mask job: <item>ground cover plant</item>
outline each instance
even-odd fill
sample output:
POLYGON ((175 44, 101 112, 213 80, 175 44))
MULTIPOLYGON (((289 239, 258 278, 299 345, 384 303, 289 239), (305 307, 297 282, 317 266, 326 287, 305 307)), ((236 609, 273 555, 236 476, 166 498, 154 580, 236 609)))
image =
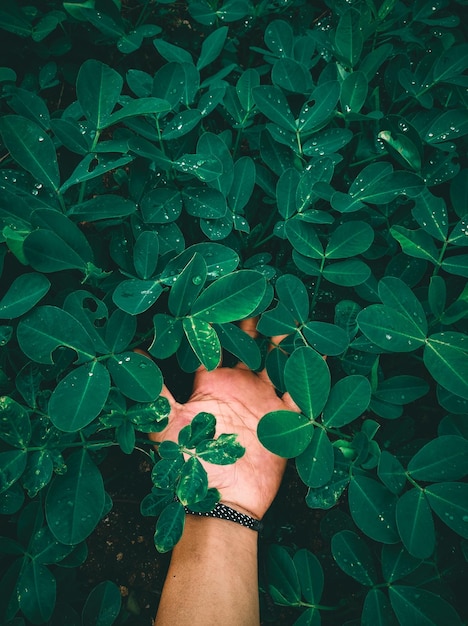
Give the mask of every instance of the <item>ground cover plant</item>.
POLYGON ((468 555, 468 288, 467 65, 466 27, 460 19, 467 1, 293 0, 190 0, 186 3, 149 0, 11 1, 0 6, 2 52, 0 116, 0 511, 2 515, 0 620, 2 624, 124 624, 131 618, 113 581, 102 581, 82 603, 60 596, 71 575, 87 558, 87 539, 112 506, 100 468, 109 448, 119 446, 123 456, 144 452, 152 465, 153 490, 141 502, 142 515, 155 516, 155 548, 169 551, 184 529, 183 503, 209 511, 220 495, 208 486, 200 460, 233 464, 243 451, 233 435, 214 438, 216 416, 200 413, 178 438, 152 451, 146 434, 166 425, 169 407, 160 394, 166 371, 193 372, 201 363, 211 370, 218 365, 222 351, 258 370, 265 365, 277 389, 291 394, 303 413, 280 411, 263 416, 257 434, 267 449, 290 459, 309 508, 322 512, 318 553, 281 541, 268 546, 261 592, 278 605, 295 607, 295 625, 465 624, 468 616, 463 595, 468 555), (235 322, 258 314, 260 341, 243 336, 235 322), (268 336, 289 334, 279 347, 267 353, 268 336))

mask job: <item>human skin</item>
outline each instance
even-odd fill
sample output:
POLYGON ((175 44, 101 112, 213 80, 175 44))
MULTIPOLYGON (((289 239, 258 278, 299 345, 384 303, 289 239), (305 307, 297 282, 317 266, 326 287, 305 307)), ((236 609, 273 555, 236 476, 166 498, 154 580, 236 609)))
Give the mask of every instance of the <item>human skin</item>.
MULTIPOLYGON (((169 423, 164 431, 149 435, 155 441, 176 440, 180 430, 200 412, 212 413, 216 418, 216 436, 225 433, 237 433, 239 442, 245 447, 245 453, 235 464, 222 466, 204 463, 210 487, 215 487, 221 492, 221 501, 230 507, 261 520, 278 492, 287 461, 265 449, 257 438, 257 425, 262 416, 271 411, 282 410, 300 411, 288 394, 279 397, 266 372, 254 373, 241 362, 233 368, 221 367, 209 372, 202 368, 196 372, 191 396, 185 404, 179 404, 165 387, 163 393, 171 405, 169 423)), ((174 548, 154 626, 259 626, 257 554, 258 533, 237 523, 221 519, 187 515, 182 538, 174 548)), ((240 327, 250 335, 255 336, 255 320, 245 320, 240 327)), ((280 337, 272 339, 272 345, 280 341, 280 337)))

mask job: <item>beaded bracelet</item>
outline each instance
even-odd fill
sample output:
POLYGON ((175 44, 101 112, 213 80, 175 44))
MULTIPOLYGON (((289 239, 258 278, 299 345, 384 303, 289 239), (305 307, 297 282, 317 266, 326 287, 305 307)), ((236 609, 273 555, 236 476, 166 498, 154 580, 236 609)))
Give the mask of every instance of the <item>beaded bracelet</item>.
POLYGON ((184 509, 187 514, 209 517, 213 517, 234 522, 258 532, 262 527, 262 522, 246 514, 241 513, 233 509, 222 503, 218 502, 212 511, 202 512, 193 511, 185 506, 184 509))

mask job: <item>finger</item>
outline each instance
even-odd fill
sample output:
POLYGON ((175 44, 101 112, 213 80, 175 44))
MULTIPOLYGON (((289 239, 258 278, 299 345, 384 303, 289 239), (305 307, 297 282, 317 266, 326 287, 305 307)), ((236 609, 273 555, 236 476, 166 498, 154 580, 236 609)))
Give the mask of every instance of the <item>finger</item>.
POLYGON ((257 327, 258 317, 254 317, 242 320, 239 325, 240 329, 250 336, 254 339, 257 338, 258 334, 257 327))
MULTIPOLYGON (((253 339, 256 339, 258 336, 258 332, 257 327, 258 317, 253 317, 241 321, 239 324, 239 328, 253 339)), ((252 370, 243 361, 239 361, 235 366, 236 369, 240 369, 248 371, 252 370)))
POLYGON ((175 407, 177 403, 171 392, 169 390, 165 384, 163 384, 162 389, 159 395, 167 399, 170 405, 171 409, 171 410, 175 407))
POLYGON ((285 405, 287 409, 295 412, 299 412, 300 414, 301 410, 300 407, 295 403, 291 396, 288 392, 285 392, 282 396, 281 398, 285 405))

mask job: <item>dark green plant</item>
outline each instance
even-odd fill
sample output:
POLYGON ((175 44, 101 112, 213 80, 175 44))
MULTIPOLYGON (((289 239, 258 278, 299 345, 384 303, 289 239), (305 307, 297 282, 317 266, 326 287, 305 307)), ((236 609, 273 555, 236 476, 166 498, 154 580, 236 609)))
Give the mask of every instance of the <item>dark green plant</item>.
POLYGON ((189 374, 201 364, 215 369, 224 350, 257 370, 265 365, 277 389, 290 392, 303 414, 284 411, 266 414, 259 424, 258 437, 269 450, 293 460, 310 508, 324 509, 322 558, 284 545, 271 546, 265 590, 277 604, 298 607, 297 624, 431 624, 457 626, 468 619, 459 581, 466 577, 468 526, 468 262, 467 89, 468 46, 461 16, 467 1, 326 0, 320 4, 298 0, 190 0, 186 3, 148 0, 35 1, 28 5, 12 0, 0 8, 4 65, 0 70, 1 105, 0 239, 0 513, 10 518, 12 533, 0 539, 2 582, 0 620, 4 625, 125 623, 117 586, 107 581, 92 591, 83 608, 56 603, 56 580, 86 559, 86 539, 112 506, 99 467, 107 446, 119 446, 125 455, 142 449, 153 462, 154 491, 141 502, 144 515, 159 515, 154 542, 160 551, 170 550, 183 530, 182 502, 208 511, 220 496, 210 489, 200 460, 233 463, 243 452, 233 436, 214 438, 215 415, 198 414, 176 441, 160 445, 156 459, 145 434, 165 428, 170 410, 161 393, 166 358, 189 374), (260 334, 290 336, 266 356, 261 343, 244 336, 235 322, 258 314, 260 334), (148 349, 153 361, 133 349, 148 349))

